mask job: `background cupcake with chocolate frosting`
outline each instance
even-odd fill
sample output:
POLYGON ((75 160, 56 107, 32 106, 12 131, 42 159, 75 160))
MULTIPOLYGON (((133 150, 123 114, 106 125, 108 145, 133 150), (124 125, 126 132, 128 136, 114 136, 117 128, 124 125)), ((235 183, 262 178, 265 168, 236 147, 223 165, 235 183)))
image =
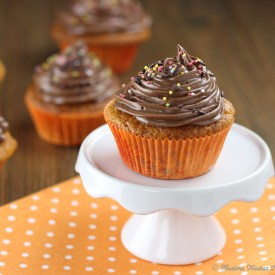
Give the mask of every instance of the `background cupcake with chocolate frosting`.
POLYGON ((94 53, 89 53, 86 46, 81 42, 78 42, 68 47, 62 52, 56 55, 49 57, 45 63, 35 68, 33 83, 29 88, 25 96, 25 101, 29 110, 39 136, 46 141, 54 144, 63 145, 79 145, 86 136, 94 129, 104 123, 103 114, 103 109, 105 105, 117 91, 118 87, 118 79, 112 75, 111 70, 107 67, 96 57, 94 53))
POLYGON ((73 0, 64 12, 60 12, 54 25, 52 31, 53 38, 57 41, 61 48, 63 48, 73 41, 80 39, 86 42, 91 50, 95 52, 101 60, 102 60, 112 68, 114 72, 121 73, 130 69, 137 51, 139 44, 148 39, 150 35, 151 17, 143 11, 140 5, 134 0, 73 0))
POLYGON ((217 160, 228 132, 234 121, 235 110, 230 102, 224 98, 223 92, 219 89, 214 74, 209 70, 201 59, 189 55, 179 44, 177 57, 164 59, 145 66, 127 85, 123 85, 116 98, 104 109, 105 118, 115 138, 121 156, 126 165, 135 171, 144 175, 157 178, 174 179, 188 178, 198 176, 207 172, 213 167, 217 160))

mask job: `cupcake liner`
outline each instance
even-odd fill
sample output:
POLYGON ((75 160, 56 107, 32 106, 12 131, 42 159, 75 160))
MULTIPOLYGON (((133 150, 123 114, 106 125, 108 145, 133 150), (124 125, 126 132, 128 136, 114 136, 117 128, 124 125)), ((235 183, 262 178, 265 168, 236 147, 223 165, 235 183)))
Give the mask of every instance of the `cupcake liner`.
MULTIPOLYGON (((130 69, 133 63, 136 56, 139 45, 138 44, 116 45, 97 45, 87 44, 90 51, 95 52, 98 58, 110 67, 115 73, 120 74, 130 69)), ((59 45, 62 51, 63 50, 71 43, 64 41, 62 41, 59 45)))
POLYGON ((113 134, 123 162, 131 169, 136 172, 148 177, 164 179, 179 179, 190 178, 198 176, 208 172, 215 164, 222 149, 226 137, 232 125, 216 133, 208 136, 196 138, 178 139, 160 139, 140 136, 121 129, 107 119, 107 122, 113 134))
POLYGON ((103 112, 99 111, 97 112, 81 114, 73 113, 57 113, 49 112, 39 107, 26 96, 25 100, 35 126, 37 132, 40 137, 44 140, 52 144, 59 145, 69 146, 73 146, 80 145, 84 139, 90 132, 104 123, 103 112))
POLYGON ((5 162, 6 161, 12 156, 17 148, 17 141, 11 136, 9 132, 6 132, 5 135, 6 138, 4 142, 0 144, 0 171, 5 162))

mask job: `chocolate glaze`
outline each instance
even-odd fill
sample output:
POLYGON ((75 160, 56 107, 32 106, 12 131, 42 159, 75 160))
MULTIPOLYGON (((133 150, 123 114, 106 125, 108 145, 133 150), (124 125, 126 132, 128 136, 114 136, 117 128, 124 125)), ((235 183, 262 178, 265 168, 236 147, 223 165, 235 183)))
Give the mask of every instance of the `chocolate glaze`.
POLYGON ((151 17, 145 13, 139 4, 132 0, 74 0, 69 7, 67 11, 59 14, 59 21, 66 29, 69 33, 74 35, 93 34, 97 34, 119 32, 137 32, 151 25, 151 17))
POLYGON ((178 44, 178 55, 174 58, 167 58, 144 67, 144 69, 138 73, 136 77, 131 78, 131 81, 117 93, 115 106, 120 110, 136 117, 141 122, 160 127, 175 127, 187 125, 208 125, 220 119, 223 112, 223 95, 216 83, 216 78, 206 67, 203 61, 190 55, 178 44))
POLYGON ((82 42, 76 42, 76 43, 67 48, 64 52, 49 58, 46 63, 43 64, 35 69, 34 82, 37 87, 42 100, 47 103, 52 103, 57 105, 68 104, 77 104, 87 102, 92 102, 97 103, 105 100, 114 94, 118 88, 118 81, 112 74, 111 70, 101 63, 99 59, 93 54, 89 53, 87 48, 82 42))
POLYGON ((4 142, 6 138, 5 134, 8 130, 9 129, 9 125, 7 121, 3 118, 5 117, 0 116, 0 143, 4 142))

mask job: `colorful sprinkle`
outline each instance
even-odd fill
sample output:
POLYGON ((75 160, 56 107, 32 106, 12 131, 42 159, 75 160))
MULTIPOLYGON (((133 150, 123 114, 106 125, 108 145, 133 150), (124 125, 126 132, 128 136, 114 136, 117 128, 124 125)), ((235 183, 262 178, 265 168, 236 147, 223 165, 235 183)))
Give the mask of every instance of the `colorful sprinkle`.
POLYGON ((153 71, 156 71, 158 69, 155 67, 154 66, 153 71))
POLYGON ((147 70, 148 70, 149 67, 148 66, 144 66, 144 69, 147 70))
POLYGON ((42 65, 42 69, 46 70, 50 67, 49 66, 47 63, 43 63, 42 65))
POLYGON ((183 53, 182 56, 183 58, 186 57, 186 53, 183 53))
POLYGON ((166 101, 167 99, 167 97, 163 97, 163 101, 166 101))
POLYGON ((155 73, 152 73, 152 77, 156 76, 155 75, 155 73))
POLYGON ((126 86, 126 84, 122 84, 122 88, 125 88, 126 86))
POLYGON ((120 94, 121 99, 122 98, 126 98, 127 97, 123 94, 120 94))
POLYGON ((163 66, 159 66, 158 68, 158 72, 161 72, 163 68, 163 66))
POLYGON ((180 87, 180 83, 177 83, 177 86, 180 87))
POLYGON ((201 70, 197 70, 197 73, 200 74, 203 72, 201 70))
POLYGON ((76 71, 73 71, 69 74, 73 77, 79 77, 80 76, 80 72, 76 71))
POLYGON ((201 92, 204 93, 205 93, 205 89, 201 89, 201 92))
POLYGON ((130 78, 132 82, 133 81, 135 80, 135 77, 132 77, 130 78))
POLYGON ((181 72, 181 75, 186 74, 183 72, 181 72))
POLYGON ((171 91, 170 89, 169 94, 172 95, 173 93, 172 89, 171 91))
POLYGON ((170 107, 170 104, 168 103, 165 104, 166 107, 170 107))
POLYGON ((188 85, 187 90, 190 91, 191 89, 190 85, 189 87, 188 85))

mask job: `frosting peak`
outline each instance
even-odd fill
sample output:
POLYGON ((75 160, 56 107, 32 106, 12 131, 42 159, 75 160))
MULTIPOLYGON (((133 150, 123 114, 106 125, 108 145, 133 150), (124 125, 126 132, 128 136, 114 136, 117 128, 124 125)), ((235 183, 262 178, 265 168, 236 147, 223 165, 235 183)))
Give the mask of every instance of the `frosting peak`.
POLYGON ((66 11, 60 14, 59 18, 62 25, 64 25, 68 32, 75 35, 108 33, 117 32, 137 32, 151 25, 151 17, 144 12, 140 5, 133 0, 74 0, 66 11))
POLYGON ((216 121, 221 118, 223 111, 223 92, 218 89, 215 76, 207 69, 205 63, 200 59, 189 55, 179 44, 177 47, 177 56, 173 58, 166 58, 148 65, 134 77, 132 77, 128 85, 123 85, 123 87, 117 96, 116 104, 116 108, 134 116, 141 122, 161 127, 175 127, 187 125, 207 125, 216 121))
POLYGON ((40 96, 44 102, 51 103, 58 105, 65 104, 75 104, 87 102, 100 102, 106 99, 115 93, 118 87, 118 81, 112 74, 111 70, 101 63, 94 53, 89 53, 88 49, 83 43, 78 41, 65 49, 64 51, 59 54, 54 55, 48 58, 46 62, 35 68, 34 82, 38 88, 40 96))

